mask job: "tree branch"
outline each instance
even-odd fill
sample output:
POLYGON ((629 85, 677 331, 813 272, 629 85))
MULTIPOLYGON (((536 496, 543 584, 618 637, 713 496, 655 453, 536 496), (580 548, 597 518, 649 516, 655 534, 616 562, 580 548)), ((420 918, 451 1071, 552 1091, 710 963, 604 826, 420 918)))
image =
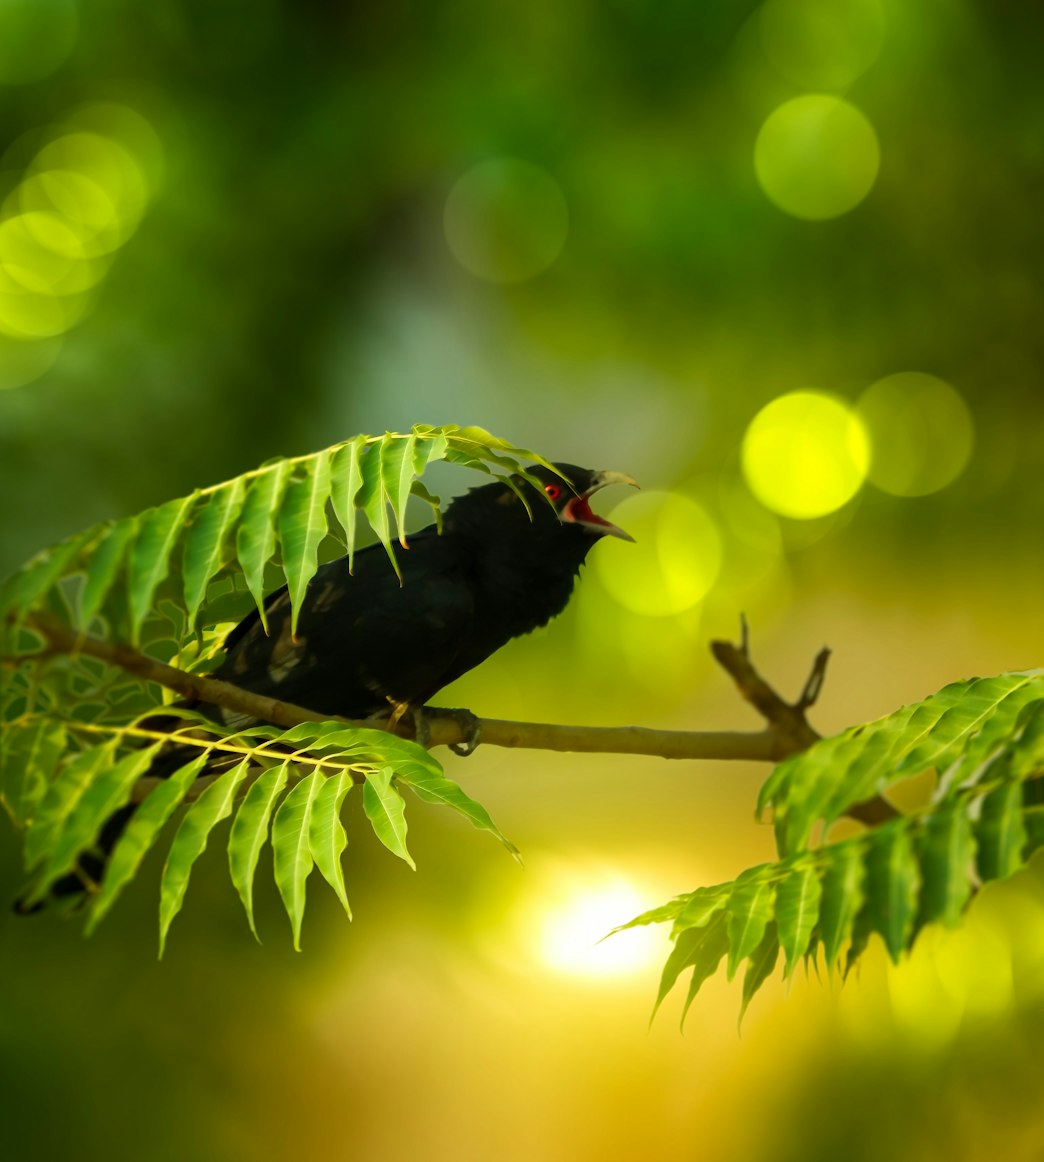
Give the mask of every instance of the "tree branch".
MULTIPOLYGON (((710 645, 714 656, 735 681, 742 695, 767 719, 767 729, 752 732, 659 730, 640 727, 595 727, 478 719, 482 744, 504 747, 592 753, 642 754, 670 759, 734 760, 776 762, 811 745, 820 737, 806 721, 805 713, 820 691, 829 651, 820 651, 798 703, 788 705, 757 672, 750 661, 746 624, 744 620, 740 645, 717 640, 710 645)), ((244 713, 259 720, 287 728, 309 721, 328 721, 331 717, 285 701, 259 695, 218 679, 183 671, 154 659, 129 646, 78 633, 60 621, 43 613, 31 615, 24 624, 43 638, 49 652, 87 655, 170 689, 193 702, 204 702, 244 713)), ((468 742, 468 727, 451 717, 433 716, 427 719, 428 747, 468 742)), ((882 822, 899 813, 880 797, 849 809, 848 815, 870 825, 882 822)), ((414 725, 407 718, 381 727, 406 738, 414 736, 414 725)), ((375 720, 342 720, 351 725, 374 728, 375 720)))

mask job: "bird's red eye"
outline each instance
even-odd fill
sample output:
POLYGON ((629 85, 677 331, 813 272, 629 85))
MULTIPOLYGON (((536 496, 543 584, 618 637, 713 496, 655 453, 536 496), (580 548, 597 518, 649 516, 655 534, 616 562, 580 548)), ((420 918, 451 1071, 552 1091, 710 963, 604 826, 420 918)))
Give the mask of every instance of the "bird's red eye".
POLYGON ((553 501, 557 500, 561 494, 561 488, 556 484, 552 483, 545 486, 545 491, 549 498, 553 501))

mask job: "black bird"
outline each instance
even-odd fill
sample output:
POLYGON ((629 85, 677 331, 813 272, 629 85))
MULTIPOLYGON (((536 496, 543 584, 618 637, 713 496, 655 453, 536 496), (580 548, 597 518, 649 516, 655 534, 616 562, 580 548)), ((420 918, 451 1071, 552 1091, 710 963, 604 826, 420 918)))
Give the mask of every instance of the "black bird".
MULTIPOLYGON (((256 693, 301 705, 321 713, 357 719, 418 709, 445 686, 487 658, 510 639, 542 626, 566 606, 587 551, 605 534, 631 539, 625 532, 591 512, 590 496, 609 483, 637 484, 623 473, 557 464, 564 478, 539 466, 530 472, 541 482, 546 498, 520 476, 513 479, 519 492, 527 495, 529 510, 514 490, 498 481, 471 490, 448 505, 441 535, 433 524, 408 537, 409 549, 393 546, 402 574, 401 586, 380 544, 356 553, 352 574, 344 557, 321 566, 306 591, 295 636, 291 633, 290 600, 285 588, 271 595, 266 603, 267 633, 256 610, 230 632, 225 642, 226 657, 213 675, 256 693)), ((236 730, 250 723, 241 715, 214 707, 212 716, 236 730)))
MULTIPOLYGON (((371 545, 355 554, 352 574, 346 556, 320 566, 307 589, 295 637, 291 632, 290 600, 285 586, 266 600, 267 633, 255 609, 225 639, 226 656, 213 674, 242 688, 333 716, 362 719, 383 715, 394 721, 409 711, 423 730, 422 708, 439 690, 483 661, 512 638, 541 627, 565 608, 588 550, 605 534, 631 540, 628 534, 591 511, 590 496, 610 483, 638 484, 632 477, 614 471, 594 471, 563 463, 555 465, 562 476, 540 467, 529 470, 542 486, 546 498, 520 476, 513 479, 518 492, 500 481, 477 487, 452 502, 445 513, 441 535, 433 524, 408 537, 409 549, 393 545, 403 578, 401 586, 381 545, 371 545)), ((84 878, 98 882, 110 853, 136 808, 132 803, 110 816, 93 850, 80 856, 80 870, 52 884, 52 896, 84 895, 84 878)), ((176 744, 158 755, 148 773, 165 778, 197 752, 176 744)), ((235 731, 253 724, 255 719, 202 701, 193 708, 235 731)), ((159 713, 144 723, 160 731, 184 726, 183 720, 159 713)), ((18 902, 16 911, 35 911, 39 906, 18 902)), ((474 749, 474 737, 460 752, 474 749)))

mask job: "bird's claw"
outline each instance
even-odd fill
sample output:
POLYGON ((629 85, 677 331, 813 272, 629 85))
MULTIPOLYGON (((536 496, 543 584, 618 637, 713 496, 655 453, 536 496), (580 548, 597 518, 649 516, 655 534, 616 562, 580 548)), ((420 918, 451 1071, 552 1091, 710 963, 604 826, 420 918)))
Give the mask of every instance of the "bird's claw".
POLYGON ((481 740, 481 721, 471 710, 456 708, 442 708, 424 707, 417 710, 414 717, 417 741, 426 748, 430 740, 430 729, 429 720, 433 718, 447 718, 452 720, 459 726, 464 737, 462 741, 448 743, 450 750, 463 758, 473 754, 481 740))

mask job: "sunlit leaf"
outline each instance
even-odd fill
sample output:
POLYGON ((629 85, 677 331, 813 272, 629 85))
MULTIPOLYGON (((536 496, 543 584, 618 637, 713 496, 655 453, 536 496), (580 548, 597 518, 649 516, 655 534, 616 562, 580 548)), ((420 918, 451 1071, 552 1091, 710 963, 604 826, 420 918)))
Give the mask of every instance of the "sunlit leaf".
POLYGON ((727 926, 729 945, 727 976, 732 979, 740 963, 755 950, 763 938, 767 925, 773 917, 776 891, 776 884, 764 876, 768 865, 760 865, 741 874, 734 883, 726 904, 727 926))
POLYGON ((1023 865, 1023 851, 1028 838, 1022 814, 1023 788, 1021 783, 1015 782, 997 787, 983 798, 980 816, 975 826, 975 837, 978 846, 977 857, 978 872, 983 880, 999 879, 1011 875, 1023 865))
POLYGON ((311 810, 314 802, 326 779, 317 770, 301 778, 288 794, 276 812, 272 824, 272 843, 275 880, 292 925, 295 950, 300 951, 300 934, 306 900, 306 882, 314 863, 309 842, 311 810))
POLYGON ((777 935, 777 924, 770 922, 759 945, 749 957, 747 970, 744 975, 739 1022, 741 1023, 753 996, 773 972, 779 956, 781 945, 777 935))
POLYGON ((80 626, 86 630, 92 620, 102 608, 118 578, 126 561, 127 550, 138 529, 138 518, 129 518, 118 522, 106 530, 90 555, 86 565, 84 582, 79 594, 78 610, 80 626))
MULTIPOLYGON (((688 931, 700 934, 692 943, 684 967, 692 966, 692 971, 685 1001, 683 1005, 680 1022, 683 1027, 688 1012, 701 987, 716 971, 728 948, 728 940, 724 913, 717 913, 706 926, 688 931)), ((657 1002, 657 1007, 665 993, 663 979, 661 979, 661 992, 657 1002)))
POLYGON ((137 534, 129 548, 127 566, 128 605, 133 644, 139 643, 141 626, 151 610, 154 593, 161 582, 168 574, 172 552, 195 500, 195 495, 173 501, 150 510, 139 518, 137 534))
POLYGON ((387 554, 394 570, 401 582, 402 578, 399 563, 391 544, 388 508, 389 498, 383 464, 386 449, 396 443, 396 437, 387 434, 380 442, 369 444, 360 455, 360 469, 362 476, 362 483, 357 496, 357 505, 361 508, 387 554))
POLYGON ((819 910, 822 893, 822 884, 814 864, 808 862, 796 865, 779 883, 775 908, 779 943, 785 954, 784 976, 789 977, 798 961, 808 950, 812 934, 819 917, 819 910))
POLYGON ((193 865, 206 848, 209 835, 216 824, 230 814, 238 789, 251 768, 250 759, 243 759, 240 763, 217 777, 190 806, 180 824, 168 853, 161 880, 159 913, 160 917, 159 954, 162 959, 170 924, 181 909, 193 865))
POLYGON ((156 743, 146 748, 134 751, 113 763, 111 748, 102 748, 100 763, 94 765, 90 780, 49 843, 46 858, 37 889, 29 899, 34 900, 42 897, 51 884, 74 868, 80 855, 93 844, 108 818, 128 802, 135 785, 147 771, 162 743, 156 743))
POLYGON ((261 775, 251 786, 237 812, 230 831, 228 847, 230 873, 244 906, 251 930, 258 940, 253 913, 253 883, 260 852, 268 836, 269 823, 275 803, 286 784, 288 777, 289 763, 285 762, 261 775))
POLYGON ((863 906, 865 895, 863 886, 866 876, 865 858, 862 837, 825 847, 818 855, 825 868, 822 877, 822 891, 818 921, 827 967, 832 970, 839 962, 841 951, 851 937, 855 920, 863 906))
POLYGON ((109 741, 82 751, 71 758, 60 769, 57 776, 49 785, 26 831, 24 843, 25 870, 32 871, 47 858, 70 816, 99 772, 113 761, 114 742, 109 741))
POLYGON ((97 534, 96 530, 87 530, 39 553, 18 571, 6 579, 0 586, 0 621, 12 613, 20 621, 32 605, 38 601, 74 563, 82 550, 97 534))
POLYGON ((478 829, 487 831, 494 835, 515 858, 520 860, 520 855, 516 846, 508 840, 494 823, 485 808, 471 798, 454 782, 443 775, 437 774, 427 765, 397 766, 396 774, 400 781, 411 788, 418 797, 426 802, 448 806, 466 818, 478 829))
POLYGON ((907 947, 916 915, 921 874, 914 852, 908 819, 902 819, 875 828, 866 836, 866 909, 871 928, 882 936, 893 962, 897 962, 903 950, 907 947))
POLYGON ((970 876, 975 854, 975 843, 966 803, 956 802, 942 808, 926 817, 918 844, 918 852, 923 880, 920 896, 919 924, 938 921, 952 927, 958 923, 972 891, 970 876))
POLYGON ((300 609, 309 583, 314 576, 318 565, 318 547, 327 531, 326 505, 330 494, 330 463, 325 453, 308 458, 303 467, 306 473, 303 479, 294 478, 288 483, 278 514, 278 536, 282 551, 283 568, 291 601, 291 633, 295 638, 300 609))
POLYGON ((313 802, 309 823, 309 846, 314 860, 322 875, 334 890, 350 920, 352 915, 347 896, 341 860, 341 856, 347 844, 347 837, 340 817, 343 801, 354 783, 350 772, 343 771, 339 774, 329 777, 324 781, 313 802))
POLYGON ((401 796, 392 784, 393 768, 389 766, 367 771, 363 788, 363 802, 364 810, 378 839, 393 853, 415 870, 416 866, 406 847, 407 824, 405 817, 405 804, 401 796))
POLYGON ((248 588, 257 606, 263 626, 267 632, 267 618, 264 606, 264 585, 265 567, 274 557, 276 546, 275 516, 283 496, 291 466, 285 461, 279 461, 255 476, 246 492, 236 536, 236 552, 248 588))
POLYGON ((210 751, 205 751, 159 784, 136 810, 110 855, 99 894, 93 901, 86 928, 88 933, 92 932, 114 903, 125 886, 136 874, 144 857, 167 821, 181 802, 210 757, 210 751))
POLYGON ((64 726, 46 718, 39 718, 20 728, 5 727, 3 745, 0 749, 0 775, 4 799, 17 822, 25 824, 38 808, 67 744, 67 736, 64 726))
POLYGON ((358 494, 362 485, 361 454, 368 437, 360 435, 338 449, 332 458, 331 469, 331 501, 335 516, 344 530, 348 556, 349 572, 353 571, 356 534, 358 494))
POLYGON ((186 533, 183 558, 183 579, 185 607, 190 628, 194 625, 197 614, 206 596, 208 585, 226 563, 229 539, 243 505, 244 487, 242 478, 237 478, 201 499, 186 533))
POLYGON ((382 448, 381 467, 383 487, 395 517, 398 539, 403 548, 408 548, 405 532, 405 510, 414 473, 414 453, 416 446, 416 437, 412 435, 408 437, 387 438, 382 448))

